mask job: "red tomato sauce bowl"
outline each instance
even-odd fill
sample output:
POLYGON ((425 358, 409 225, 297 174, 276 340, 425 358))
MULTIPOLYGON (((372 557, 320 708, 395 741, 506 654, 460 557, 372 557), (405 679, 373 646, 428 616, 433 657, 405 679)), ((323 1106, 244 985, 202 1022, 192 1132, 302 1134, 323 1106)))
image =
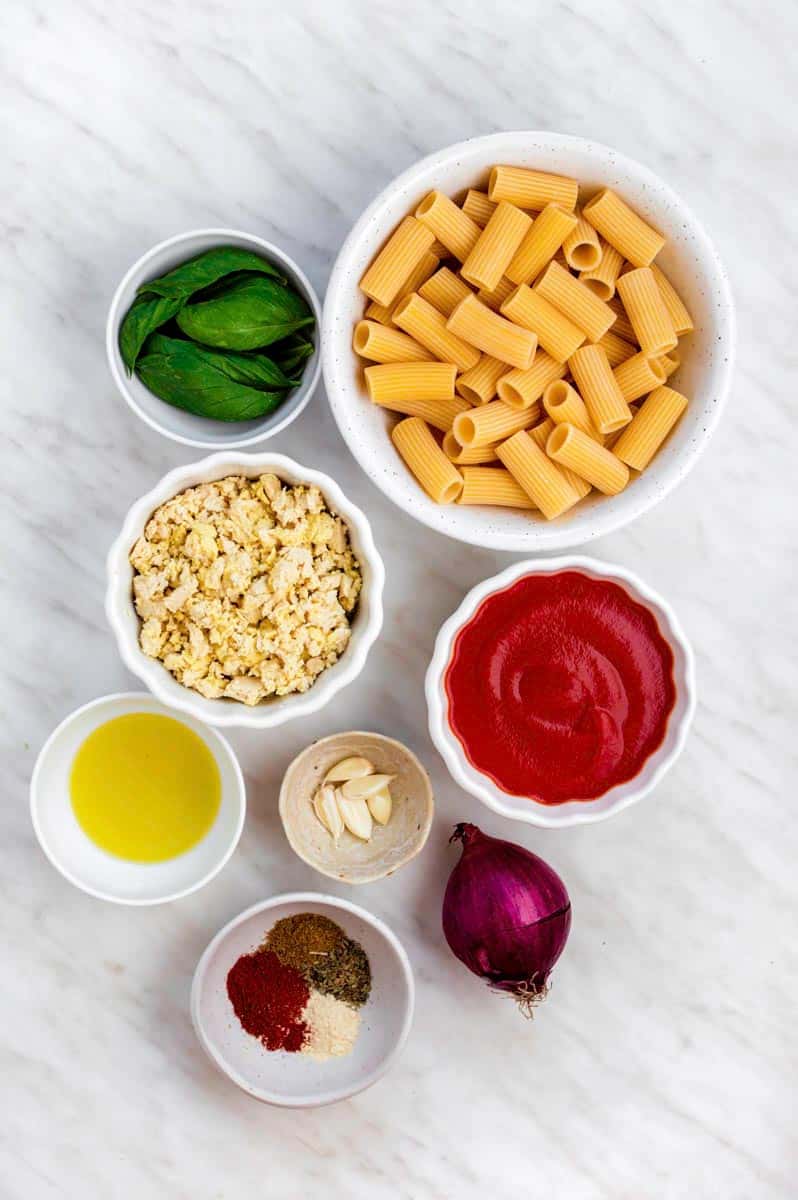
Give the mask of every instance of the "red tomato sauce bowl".
POLYGON ((427 675, 426 688, 431 736, 455 780, 501 814, 546 827, 597 821, 618 811, 649 792, 673 763, 684 745, 695 704, 694 667, 690 645, 669 605, 627 569, 579 556, 521 562, 476 586, 441 629, 427 675))

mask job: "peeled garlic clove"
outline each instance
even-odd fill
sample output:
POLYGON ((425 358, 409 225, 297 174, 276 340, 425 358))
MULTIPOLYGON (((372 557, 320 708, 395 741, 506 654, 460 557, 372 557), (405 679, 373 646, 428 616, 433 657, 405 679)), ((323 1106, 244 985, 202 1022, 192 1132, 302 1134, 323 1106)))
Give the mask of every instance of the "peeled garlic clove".
POLYGON ((332 836, 337 841, 344 830, 344 823, 339 808, 334 789, 328 786, 321 786, 316 792, 313 798, 313 806, 316 817, 332 836))
POLYGON ((344 797, 348 799, 365 799, 376 794, 391 783, 395 776, 375 774, 362 778, 351 779, 343 784, 341 790, 344 797))
POLYGON ((392 798, 389 788, 386 786, 372 796, 367 797, 367 802, 369 810, 373 819, 381 825, 386 825, 390 819, 392 810, 392 798))
POLYGON ((351 756, 335 764, 327 773, 324 780, 325 783, 342 782, 371 775, 374 771, 374 766, 368 759, 358 756, 351 756))
POLYGON ((345 826, 355 836, 367 842, 371 837, 373 825, 367 802, 362 798, 348 799, 343 795, 341 790, 337 790, 336 794, 338 807, 345 826))

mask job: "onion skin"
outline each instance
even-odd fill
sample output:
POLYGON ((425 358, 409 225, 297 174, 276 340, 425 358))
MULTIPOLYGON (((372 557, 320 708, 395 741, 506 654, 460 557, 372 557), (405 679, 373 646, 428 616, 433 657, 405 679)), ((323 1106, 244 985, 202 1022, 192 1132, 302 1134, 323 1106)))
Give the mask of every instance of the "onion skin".
POLYGON ((451 839, 463 842, 463 855, 451 873, 443 900, 443 932, 454 955, 475 974, 487 981, 491 986, 514 996, 526 1012, 547 993, 549 973, 565 947, 571 924, 571 904, 563 881, 543 859, 518 845, 483 834, 474 824, 462 823, 456 826, 451 839))

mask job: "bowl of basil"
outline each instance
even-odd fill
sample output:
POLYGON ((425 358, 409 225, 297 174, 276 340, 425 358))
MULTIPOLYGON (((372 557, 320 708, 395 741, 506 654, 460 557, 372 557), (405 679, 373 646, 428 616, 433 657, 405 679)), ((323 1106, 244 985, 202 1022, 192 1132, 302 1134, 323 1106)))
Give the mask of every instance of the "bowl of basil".
POLYGON ((283 251, 257 236, 224 229, 205 229, 182 234, 156 245, 130 268, 113 296, 106 328, 106 346, 110 368, 118 388, 133 411, 152 428, 179 443, 204 448, 242 448, 275 435, 304 409, 318 381, 320 368, 318 340, 321 314, 318 298, 304 273, 283 251))

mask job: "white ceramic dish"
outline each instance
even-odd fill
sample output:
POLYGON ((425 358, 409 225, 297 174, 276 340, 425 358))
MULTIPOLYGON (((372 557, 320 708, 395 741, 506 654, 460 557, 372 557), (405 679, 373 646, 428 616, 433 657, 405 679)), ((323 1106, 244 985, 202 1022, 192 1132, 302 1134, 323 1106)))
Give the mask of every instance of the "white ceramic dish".
POLYGON ((399 940, 384 923, 364 909, 345 900, 313 892, 283 894, 247 909, 222 929, 209 944, 197 966, 191 990, 191 1016, 200 1043, 214 1065, 244 1091, 259 1100, 284 1107, 307 1108, 333 1103, 351 1096, 371 1086, 390 1069, 403 1048, 411 1026, 414 1006, 414 982, 409 960, 399 940), (368 956, 372 975, 371 996, 361 1010, 361 1026, 354 1050, 347 1056, 320 1063, 298 1053, 269 1052, 240 1026, 225 989, 228 972, 240 956, 256 949, 276 920, 305 911, 320 913, 337 922, 347 935, 360 942, 368 956))
POLYGON ((555 828, 602 821, 644 797, 655 787, 682 752, 695 709, 695 676, 693 652, 683 630, 669 604, 634 574, 620 566, 581 556, 570 555, 517 563, 474 587, 439 631, 425 682, 430 735, 456 782, 499 814, 542 827, 555 828), (520 578, 532 574, 552 574, 571 569, 592 578, 616 583, 653 614, 673 653, 676 700, 662 745, 645 763, 640 773, 632 780, 612 788, 593 801, 572 801, 550 807, 526 798, 507 794, 468 761, 460 742, 450 728, 444 680, 456 636, 487 596, 503 590, 520 578))
POLYGON ((280 249, 264 239, 235 230, 212 228, 187 232, 161 242, 136 261, 123 278, 112 299, 106 325, 106 351, 111 373, 120 392, 132 410, 151 428, 181 444, 207 449, 229 449, 246 447, 271 437, 286 427, 307 405, 318 382, 321 360, 319 348, 321 309, 318 298, 309 281, 298 265, 280 249), (224 244, 250 249, 279 267, 311 307, 316 321, 314 333, 316 350, 306 363, 300 384, 273 413, 245 422, 226 423, 204 418, 169 405, 147 389, 135 374, 129 376, 122 360, 118 342, 119 327, 135 297, 140 284, 155 278, 208 249, 224 244))
POLYGON ((383 618, 382 599, 385 571, 365 514, 348 500, 332 477, 305 467, 283 455, 264 452, 255 454, 219 453, 167 473, 154 488, 135 502, 128 512, 107 557, 106 613, 124 663, 164 704, 213 725, 268 728, 319 710, 362 671, 369 649, 380 632, 383 618), (362 589, 349 644, 337 662, 322 673, 307 692, 270 699, 252 708, 231 699, 208 699, 177 682, 160 662, 145 656, 138 643, 140 621, 133 604, 132 589, 133 569, 127 557, 154 510, 163 502, 187 488, 236 474, 254 477, 271 472, 290 484, 309 483, 319 486, 331 510, 347 523, 353 548, 362 568, 362 589))
POLYGON ((549 132, 496 133, 450 146, 426 157, 392 181, 358 219, 337 257, 326 294, 322 330, 323 369, 329 402, 341 432, 355 458, 377 486, 401 509, 430 528, 459 540, 493 549, 527 552, 548 551, 580 544, 626 525, 663 499, 689 473, 716 427, 730 383, 735 339, 735 325, 730 287, 721 261, 701 224, 669 186, 646 167, 600 143, 549 132), (364 298, 357 285, 362 273, 392 230, 432 188, 453 196, 486 180, 489 167, 500 162, 571 175, 590 188, 611 187, 668 237, 668 245, 657 260, 683 295, 696 321, 696 330, 684 344, 684 364, 670 382, 692 400, 675 433, 648 469, 623 492, 612 498, 595 495, 558 520, 548 523, 527 513, 486 507, 437 506, 429 499, 404 466, 387 435, 394 418, 367 400, 358 361, 351 348, 353 326, 363 316, 364 298))
POLYGON ((243 826, 246 807, 245 783, 235 755, 224 737, 191 716, 179 715, 146 693, 123 693, 98 698, 73 712, 54 730, 40 752, 31 778, 30 799, 33 826, 41 847, 53 866, 76 887, 102 900, 139 907, 176 900, 204 886, 221 870, 236 849, 243 826), (202 841, 185 853, 167 861, 152 864, 129 862, 101 850, 84 834, 73 812, 69 794, 69 777, 74 756, 90 732, 107 721, 132 712, 154 713, 179 719, 202 739, 214 756, 221 776, 222 794, 219 812, 213 825, 202 841))
POLYGON ((393 874, 423 850, 430 832, 434 811, 434 797, 428 774, 416 755, 400 742, 377 733, 365 731, 350 731, 329 736, 312 743, 295 758, 284 775, 279 798, 280 815, 289 844, 301 859, 326 876, 352 884, 368 883, 393 874), (322 826, 313 812, 311 798, 326 773, 333 765, 350 756, 362 756, 370 759, 378 773, 395 775, 390 787, 393 800, 392 817, 384 827, 375 823, 371 839, 365 843, 345 830, 337 844, 322 826))

